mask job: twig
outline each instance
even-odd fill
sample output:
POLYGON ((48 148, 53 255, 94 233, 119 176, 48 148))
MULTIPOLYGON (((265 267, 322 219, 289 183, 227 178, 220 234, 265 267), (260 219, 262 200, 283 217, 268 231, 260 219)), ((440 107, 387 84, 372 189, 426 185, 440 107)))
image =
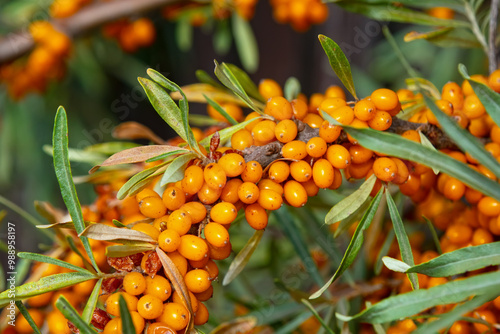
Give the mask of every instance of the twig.
POLYGON ((486 55, 489 55, 490 53, 489 47, 485 37, 481 31, 481 30, 477 21, 475 10, 473 9, 468 1, 464 0, 463 0, 465 12, 465 14, 471 24, 471 29, 473 33, 482 47, 486 55))
POLYGON ((489 66, 489 72, 490 74, 497 69, 497 62, 496 47, 495 42, 496 40, 498 20, 499 0, 492 0, 490 10, 489 34, 489 50, 488 54, 489 66))
MULTIPOLYGON (((127 16, 143 13, 159 7, 179 1, 180 0, 110 0, 112 1, 100 2, 89 5, 83 8, 75 14, 67 18, 50 20, 51 24, 64 33, 73 38, 86 33, 90 30, 103 24, 127 16)), ((34 48, 34 42, 30 34, 24 30, 19 32, 11 33, 0 40, 0 64, 13 60, 23 55, 34 48)))

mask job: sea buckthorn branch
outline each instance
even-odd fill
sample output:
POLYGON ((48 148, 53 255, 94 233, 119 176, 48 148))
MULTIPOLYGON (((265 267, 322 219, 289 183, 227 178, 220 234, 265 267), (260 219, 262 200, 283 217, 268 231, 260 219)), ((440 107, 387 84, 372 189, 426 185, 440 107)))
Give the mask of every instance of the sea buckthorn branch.
MULTIPOLYGON (((436 149, 457 149, 456 144, 440 129, 435 125, 427 123, 414 123, 393 116, 391 127, 387 131, 392 133, 401 134, 408 130, 419 130, 427 137, 436 149)), ((254 160, 260 163, 264 168, 278 159, 282 159, 281 149, 284 144, 277 141, 261 146, 252 146, 244 149, 243 154, 246 162, 254 160)), ((295 120, 298 130, 296 140, 307 142, 311 139, 319 136, 319 129, 310 126, 299 120, 295 120)), ((348 142, 347 135, 343 132, 333 144, 342 144, 348 142)))
MULTIPOLYGON (((113 1, 100 2, 86 6, 72 16, 62 19, 53 19, 49 22, 59 30, 72 38, 83 34, 96 27, 123 17, 149 11, 167 4, 178 2, 180 0, 143 0, 139 1, 133 0, 111 0, 113 1)), ((0 40, 0 64, 13 60, 31 51, 35 46, 34 40, 28 32, 20 31, 22 32, 13 33, 0 40)))

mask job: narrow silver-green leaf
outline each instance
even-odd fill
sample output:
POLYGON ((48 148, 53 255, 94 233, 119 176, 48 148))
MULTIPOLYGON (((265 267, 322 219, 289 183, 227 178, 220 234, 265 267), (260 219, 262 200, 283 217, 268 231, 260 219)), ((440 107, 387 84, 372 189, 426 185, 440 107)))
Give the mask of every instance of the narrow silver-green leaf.
POLYGON ((300 83, 298 79, 292 76, 287 79, 284 85, 284 95, 286 99, 290 101, 297 98, 297 97, 301 91, 301 87, 300 83))
POLYGON ((134 244, 120 245, 114 245, 106 247, 106 256, 111 257, 122 257, 135 254, 153 250, 155 249, 155 246, 149 243, 139 243, 134 244))
POLYGON ((374 271, 376 275, 380 275, 382 269, 382 265, 383 257, 385 257, 388 253, 395 236, 394 231, 395 230, 391 229, 386 238, 377 256, 377 259, 375 265, 374 271))
POLYGON ((57 266, 65 268, 76 271, 90 273, 89 271, 85 269, 64 261, 48 256, 41 254, 26 252, 20 252, 16 254, 20 258, 46 263, 57 265, 57 266))
MULTIPOLYGON (((81 233, 85 227, 81 208, 72 177, 71 166, 70 167, 68 148, 68 132, 67 117, 65 109, 61 105, 58 109, 56 114, 52 140, 54 150, 53 161, 56 175, 60 188, 62 197, 74 224, 77 233, 81 233)), ((87 237, 80 237, 81 241, 88 256, 95 270, 101 272, 96 262, 87 237)))
MULTIPOLYGON (((420 141, 423 146, 433 150, 437 151, 437 150, 432 144, 428 138, 420 131, 418 131, 420 139, 420 141)), ((440 172, 439 169, 433 168, 432 167, 433 172, 437 175, 440 172)))
POLYGON ((337 314, 338 317, 348 321, 356 319, 358 321, 372 323, 384 323, 411 316, 438 305, 452 304, 461 302, 472 296, 490 293, 492 289, 500 290, 500 271, 497 271, 489 273, 476 275, 469 278, 453 281, 427 289, 419 289, 406 293, 387 298, 379 302, 359 313, 353 316, 345 316, 337 314))
POLYGON ((411 268, 411 266, 402 261, 393 258, 388 256, 383 256, 382 261, 387 268, 393 271, 397 272, 406 273, 409 268, 411 268))
POLYGON ((253 72, 257 71, 259 58, 257 41, 254 34, 249 22, 243 18, 235 11, 232 16, 232 22, 233 32, 235 40, 236 48, 243 66, 248 72, 253 72))
POLYGON ((88 323, 87 324, 62 294, 56 301, 55 305, 64 316, 67 319, 73 323, 79 330, 81 334, 98 334, 88 323))
MULTIPOLYGON (((400 251, 401 255, 403 261, 410 266, 414 266, 414 260, 412 251, 410 243, 403 222, 401 218, 397 207, 389 191, 386 191, 386 196, 388 208, 392 223, 400 251)), ((419 289, 418 278, 416 274, 408 274, 413 289, 419 289)))
POLYGON ((474 136, 468 131, 462 128, 454 121, 437 107, 435 103, 428 97, 424 95, 424 98, 427 105, 433 113, 444 131, 456 144, 463 151, 468 153, 480 163, 490 170, 500 179, 500 165, 493 155, 484 149, 484 145, 474 136))
POLYGON ((124 228, 120 228, 114 227, 104 224, 92 224, 85 229, 81 234, 95 240, 108 241, 113 241, 117 242, 126 240, 130 241, 157 242, 152 237, 145 233, 140 231, 124 228))
POLYGON ((482 192, 486 195, 500 200, 500 185, 485 176, 453 158, 443 153, 434 151, 424 147, 420 144, 391 133, 378 131, 371 129, 360 129, 344 126, 344 130, 356 139, 363 146, 371 150, 391 155, 392 156, 416 162, 421 163, 427 166, 437 168, 442 172, 462 181, 467 185, 482 192))
POLYGON ((82 319, 88 324, 90 324, 95 309, 99 298, 101 286, 102 285, 103 277, 96 282, 96 283, 88 299, 84 309, 82 313, 82 319))
POLYGON ((494 288, 489 292, 485 293, 481 295, 476 296, 472 299, 462 304, 455 307, 451 310, 444 314, 436 320, 426 322, 422 325, 418 327, 415 331, 412 331, 413 334, 418 334, 437 333, 446 328, 450 326, 462 316, 467 313, 474 310, 487 302, 491 300, 500 293, 500 288, 494 288))
POLYGON ((349 92, 357 99, 355 88, 352 77, 351 68, 348 60, 338 44, 331 39, 326 36, 320 34, 318 37, 321 44, 329 60, 330 65, 338 77, 349 92))
MULTIPOLYGON (((73 272, 69 273, 65 273, 52 275, 44 277, 37 281, 27 283, 16 287, 14 300, 21 300, 48 292, 60 289, 95 278, 97 277, 93 274, 88 272, 73 272)), ((7 305, 12 298, 9 294, 11 293, 10 289, 0 293, 0 307, 7 305)))
POLYGON ((122 294, 119 297, 119 305, 120 315, 122 323, 122 328, 123 334, 135 334, 136 332, 135 327, 133 323, 131 315, 126 302, 122 294))
POLYGON ((464 79, 468 80, 475 93, 485 108, 488 114, 494 121, 496 125, 500 126, 500 94, 494 91, 488 86, 480 82, 470 78, 470 77, 464 64, 459 64, 458 67, 459 71, 464 78, 464 79))
POLYGON ((266 102, 260 93, 256 84, 252 80, 246 72, 235 65, 230 63, 226 63, 227 66, 231 71, 242 87, 249 96, 249 97, 253 98, 262 103, 266 102))
POLYGON ((427 262, 413 266, 406 271, 409 273, 419 273, 434 277, 446 277, 456 275, 490 266, 500 265, 500 242, 494 242, 482 245, 465 247, 448 253, 445 253, 427 262))
MULTIPOLYGON (((249 124, 257 119, 261 118, 260 115, 259 117, 253 118, 237 124, 230 127, 225 128, 219 131, 220 141, 221 144, 231 139, 231 136, 238 131, 242 129, 249 124)), ((207 137, 206 137, 198 143, 202 146, 207 147, 210 145, 210 141, 213 136, 213 134, 207 137)))
POLYGON ((260 242, 262 238, 264 230, 256 230, 252 236, 245 245, 235 257, 231 263, 227 272, 222 282, 223 286, 227 285, 239 275, 249 261, 253 253, 257 247, 260 242))
POLYGON ((169 164, 162 177, 160 181, 160 186, 164 186, 166 184, 170 182, 174 182, 178 181, 182 179, 184 175, 185 166, 197 155, 193 154, 186 154, 176 158, 169 164))
POLYGON ((218 112, 232 125, 236 125, 238 122, 230 115, 216 102, 208 97, 204 94, 203 95, 207 101, 207 103, 211 106, 218 112))
MULTIPOLYGON (((97 164, 107 158, 107 156, 102 154, 85 150, 76 149, 72 148, 69 148, 68 151, 69 160, 73 162, 79 162, 88 163, 93 165, 97 164)), ((42 150, 49 155, 53 157, 53 147, 50 145, 43 145, 42 150)))
POLYGON ((441 98, 441 94, 439 90, 433 83, 426 79, 418 77, 414 77, 412 78, 408 78, 404 81, 409 90, 415 91, 422 90, 423 90, 430 94, 433 98, 437 100, 441 98))
POLYGON ((432 237, 433 240, 437 251, 439 255, 443 254, 439 238, 437 234, 437 232, 433 224, 427 217, 423 216, 422 216, 426 222, 429 229, 431 233, 432 237))
POLYGON ((162 119, 183 139, 187 141, 187 134, 183 126, 181 110, 167 92, 157 83, 149 79, 141 77, 137 79, 145 91, 152 105, 162 119))
POLYGON ((177 23, 175 29, 175 38, 177 45, 181 51, 186 52, 191 49, 192 45, 193 35, 193 28, 191 24, 188 16, 180 17, 177 23))
POLYGON ((16 301, 15 304, 21 313, 33 330, 33 333, 37 334, 41 334, 41 332, 39 328, 37 326, 35 322, 31 316, 27 309, 21 301, 16 301))
POLYGON ((328 213, 325 218, 325 224, 333 224, 346 218, 350 216, 363 205, 363 204, 369 197, 374 185, 376 181, 376 177, 372 175, 355 191, 344 199, 333 206, 328 213))
POLYGON ((128 196, 135 185, 144 180, 155 174, 167 164, 166 162, 160 164, 146 169, 139 172, 134 175, 126 182, 121 187, 117 194, 117 199, 121 200, 128 196))
POLYGON ((197 79, 201 83, 207 84, 214 87, 222 90, 226 90, 226 88, 210 76, 206 71, 202 70, 196 70, 195 74, 197 79))
POLYGON ((357 227, 340 264, 335 273, 327 283, 320 289, 311 295, 309 299, 314 299, 320 297, 337 278, 353 263, 362 247, 364 239, 363 233, 370 225, 374 217, 380 203, 383 193, 384 188, 382 186, 378 193, 371 202, 369 207, 363 216, 357 227))
POLYGON ((327 332, 331 334, 335 334, 333 331, 318 313, 314 308, 313 306, 308 300, 302 299, 301 302, 311 311, 314 316, 320 323, 323 329, 327 331, 327 332))
POLYGON ((88 146, 84 148, 84 151, 99 153, 105 155, 112 155, 118 152, 135 147, 141 146, 139 144, 130 142, 118 141, 113 142, 108 142, 100 143, 88 146))

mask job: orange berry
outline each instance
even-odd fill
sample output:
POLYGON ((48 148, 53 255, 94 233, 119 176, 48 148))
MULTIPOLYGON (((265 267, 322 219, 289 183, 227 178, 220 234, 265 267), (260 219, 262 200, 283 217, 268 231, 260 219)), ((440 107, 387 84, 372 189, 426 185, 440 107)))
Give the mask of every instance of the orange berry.
POLYGON ((345 106, 334 109, 330 114, 336 121, 342 124, 348 125, 352 123, 354 119, 354 113, 353 109, 349 106, 345 106))
POLYGON ((246 163, 244 170, 241 175, 241 179, 245 182, 251 182, 256 183, 261 179, 263 170, 262 167, 259 162, 255 161, 250 161, 246 163))
POLYGON ((392 110, 396 108, 399 102, 397 94, 393 91, 389 89, 384 88, 380 88, 372 92, 370 98, 377 110, 388 111, 392 110))
POLYGON ((257 201, 259 197, 259 191, 260 193, 258 186, 254 183, 248 182, 244 182, 239 186, 238 191, 238 196, 241 201, 246 204, 251 204, 257 201))
POLYGON ((200 303, 199 306, 199 307, 194 316, 194 323, 196 326, 200 326, 208 322, 209 317, 209 313, 207 308, 204 304, 200 303))
POLYGON ((477 96, 478 95, 472 94, 474 95, 468 95, 464 100, 463 111, 468 118, 470 119, 474 119, 483 116, 486 112, 485 108, 477 96))
POLYGON ((364 121, 368 121, 372 119, 375 115, 376 110, 376 106, 375 105, 371 100, 364 99, 357 102, 356 103, 354 107, 354 114, 357 119, 364 121))
POLYGON ((234 153, 224 154, 219 160, 218 163, 225 173, 227 177, 235 177, 240 175, 243 171, 245 167, 245 163, 244 159, 240 154, 234 153))
POLYGON ((179 209, 172 212, 167 220, 167 229, 175 231, 181 236, 186 234, 190 229, 192 225, 192 220, 189 214, 185 210, 179 209))
POLYGON ((251 122, 245 126, 245 129, 251 132, 255 126, 256 125, 261 121, 260 117, 262 116, 258 113, 254 111, 255 112, 252 112, 245 117, 245 121, 256 118, 259 118, 252 122, 251 122))
MULTIPOLYGON (((492 325, 497 323, 497 318, 493 312, 489 310, 481 310, 477 311, 477 309, 474 313, 474 317, 485 321, 492 325)), ((473 323, 474 328, 480 333, 482 333, 486 332, 490 330, 490 327, 484 324, 474 322, 476 323, 473 323)))
POLYGON ((210 223, 205 226, 204 231, 205 238, 207 242, 215 247, 223 247, 229 243, 229 233, 225 227, 218 223, 210 223))
POLYGON ((259 84, 258 87, 259 92, 266 101, 273 97, 278 96, 283 96, 283 92, 280 85, 275 81, 271 79, 262 79, 259 84))
POLYGON ((208 272, 202 269, 195 269, 188 272, 184 277, 185 282, 188 290, 194 293, 200 293, 206 290, 210 287, 211 283, 208 272))
POLYGON ((282 199, 281 195, 280 195, 274 191, 273 190, 261 189, 259 196, 258 203, 261 207, 267 210, 276 210, 280 208, 282 204, 282 199))
POLYGON ((391 181, 395 184, 402 184, 406 182, 409 177, 409 171, 407 165, 401 160, 397 158, 390 158, 396 163, 397 169, 396 177, 391 181))
POLYGON ((204 174, 202 169, 199 166, 193 165, 188 167, 185 171, 184 177, 181 182, 182 190, 186 193, 192 195, 197 193, 202 187, 204 183, 204 174))
POLYGON ((158 318, 162 314, 163 308, 163 302, 158 298, 153 295, 146 294, 139 299, 137 305, 137 313, 145 319, 153 319, 158 318))
POLYGON ((284 188, 284 196, 287 202, 292 206, 297 207, 301 207, 305 205, 307 201, 308 197, 307 193, 304 187, 298 182, 294 180, 290 180, 285 183, 284 188))
MULTIPOLYGON (((170 284, 168 280, 164 277, 159 275, 155 275, 153 279, 149 276, 146 276, 146 288, 144 292, 145 295, 149 295, 154 296, 161 300, 162 302, 166 301, 170 297, 172 293, 172 289, 170 284)), ((171 253, 168 255, 171 259, 176 257, 171 255, 175 253, 171 253)))
POLYGON ((259 190, 261 191, 264 189, 271 190, 279 194, 279 195, 283 195, 283 187, 278 183, 270 179, 262 179, 258 184, 259 190))
POLYGON ((306 115, 302 121, 308 125, 313 128, 319 128, 324 120, 323 119, 322 117, 316 114, 310 113, 306 115))
POLYGON ((275 139, 275 130, 276 124, 274 121, 268 120, 263 120, 258 123, 255 126, 252 130, 252 133, 255 143, 260 143, 258 144, 263 145, 269 143, 275 139))
POLYGON ((448 199, 457 201, 458 200, 465 194, 466 186, 460 181, 454 178, 450 177, 445 183, 443 189, 443 194, 448 199))
POLYGON ((212 188, 206 183, 204 183, 202 187, 198 192, 197 194, 198 196, 198 200, 202 203, 206 205, 214 203, 219 199, 222 192, 223 188, 212 188))
POLYGON ((291 141, 294 140, 297 135, 297 126, 296 124, 293 120, 287 119, 281 121, 276 125, 275 130, 275 135, 276 139, 283 143, 286 143, 291 141))
POLYGON ((180 207, 180 209, 186 211, 189 215, 191 217, 192 221, 193 224, 201 222, 206 216, 207 211, 205 207, 202 203, 192 201, 194 202, 190 202, 186 203, 180 207))
POLYGON ((134 230, 142 232, 148 235, 155 240, 157 240, 160 233, 160 231, 152 225, 147 223, 136 223, 132 228, 132 230, 134 230))
POLYGON ((210 218, 214 221, 220 224, 226 225, 231 223, 235 219, 237 215, 237 210, 235 206, 231 203, 225 202, 220 202, 213 206, 210 212, 210 218))
POLYGON ((345 99, 337 97, 331 97, 324 99, 319 106, 319 109, 324 112, 330 115, 332 115, 333 111, 337 109, 338 108, 343 107, 347 105, 345 99))
POLYGON ((159 196, 157 197, 153 196, 149 196, 142 199, 139 203, 140 212, 145 216, 151 218, 158 218, 166 214, 166 208, 163 202, 159 196))
POLYGON ((297 160, 301 160, 307 156, 306 145, 303 141, 295 140, 285 144, 282 148, 282 154, 283 158, 297 160))
POLYGON ((328 147, 327 153, 326 156, 327 160, 331 163, 333 167, 340 169, 343 169, 347 167, 351 162, 351 155, 350 153, 344 146, 335 144, 328 147))
POLYGON ((461 88, 457 83, 453 82, 448 82, 443 86, 442 91, 442 99, 448 101, 453 105, 453 110, 462 109, 464 100, 464 96, 461 88))
POLYGON ((373 164, 373 169, 375 176, 379 179, 383 181, 388 182, 392 181, 396 177, 397 171, 397 166, 395 162, 391 159, 386 157, 377 158, 373 164))
POLYGON ((160 322, 164 323, 168 326, 177 331, 184 329, 187 325, 189 320, 189 313, 187 309, 183 305, 176 303, 171 302, 169 303, 165 303, 163 307, 162 313, 156 320, 160 322))
POLYGON ((154 322, 149 325, 147 329, 147 333, 145 334, 177 334, 177 332, 166 324, 161 322, 154 322))
POLYGON ((254 144, 253 137, 251 132, 245 129, 241 129, 233 134, 231 137, 231 147, 234 149, 239 150, 243 150, 248 147, 252 146, 254 144))
POLYGON ((159 247, 166 252, 173 252, 177 250, 180 245, 180 237, 179 233, 175 230, 166 228, 163 232, 161 232, 158 238, 159 247))
POLYGON ((446 237, 451 243, 460 245, 466 243, 470 241, 472 236, 472 231, 471 227, 467 225, 457 224, 452 224, 447 227, 445 234, 446 237))
POLYGON ((228 181, 225 186, 222 190, 220 197, 221 201, 232 203, 234 204, 239 201, 238 190, 240 186, 243 182, 240 178, 235 178, 228 181))
POLYGON ((478 203, 478 210, 483 214, 487 216, 492 217, 500 215, 500 202, 495 199, 491 197, 483 197, 478 203))
POLYGON ((293 114, 294 117, 299 120, 303 120, 307 114, 308 112, 308 108, 307 103, 299 99, 295 99, 291 101, 291 102, 293 114))
POLYGON ((328 98, 340 98, 345 100, 346 98, 346 96, 344 91, 340 86, 334 85, 332 85, 328 87, 325 92, 325 96, 328 98))
POLYGON ((204 169, 204 179, 206 183, 209 187, 217 189, 218 188, 222 188, 225 186, 226 182, 226 175, 223 169, 219 164, 215 163, 209 163, 204 169))
MULTIPOLYGON (((357 164, 361 164, 366 162, 370 160, 373 156, 373 151, 370 150, 363 147, 359 145, 353 145, 349 147, 350 162, 357 164)), ((328 150, 327 152, 327 158, 328 156, 328 150)))
POLYGON ((377 111, 372 119, 368 121, 368 125, 373 129, 381 131, 384 131, 388 129, 392 124, 392 117, 388 112, 384 111, 377 111))
POLYGON ((492 90, 493 89, 496 93, 500 92, 500 70, 496 69, 498 70, 493 71, 488 78, 488 84, 492 90))
POLYGON ((293 116, 293 112, 291 104, 284 97, 280 96, 276 96, 270 98, 267 102, 264 112, 272 116, 277 120, 285 120, 289 119, 293 116))
POLYGON ((312 170, 313 179, 315 184, 320 188, 326 188, 330 187, 334 180, 335 175, 333 166, 331 164, 327 159, 318 159, 314 164, 312 170))
POLYGON ((288 164, 284 161, 277 161, 273 163, 272 164, 268 170, 269 178, 270 179, 277 183, 280 183, 286 180, 289 176, 290 172, 290 168, 288 164))
POLYGON ((494 240, 492 235, 487 229, 479 228, 474 230, 472 237, 472 243, 474 246, 481 245, 493 242, 494 240))
POLYGON ((262 206, 257 203, 249 205, 245 208, 245 216, 246 220, 250 226, 256 230, 264 229, 268 223, 268 216, 265 210, 262 206))
MULTIPOLYGON (((237 105, 233 103, 221 103, 220 105, 232 118, 238 122, 239 122, 244 118, 242 109, 237 105)), ((214 108, 211 106, 207 104, 207 112, 210 117, 215 120, 228 123, 228 120, 220 113, 214 108)))
POLYGON ((114 316, 120 316, 119 302, 120 296, 123 296, 126 302, 129 311, 137 311, 137 304, 138 300, 137 297, 131 295, 125 292, 117 292, 109 296, 106 300, 105 306, 106 308, 106 312, 114 316))
POLYGON ((194 235, 189 234, 181 236, 181 241, 180 245, 178 249, 179 254, 189 260, 197 261, 201 260, 208 255, 208 247, 205 241, 199 237, 194 235))
POLYGON ((291 175, 296 181, 301 182, 305 182, 312 178, 312 167, 306 161, 302 160, 299 161, 295 161, 290 164, 290 173, 291 175))
POLYGON ((125 276, 123 280, 123 287, 125 291, 129 294, 134 296, 142 294, 145 291, 146 287, 146 279, 141 273, 137 272, 131 272, 126 275, 125 276))
POLYGON ((231 242, 230 242, 225 246, 220 248, 214 247, 209 244, 209 257, 213 260, 223 260, 229 257, 230 253, 231 255, 232 247, 231 242))
POLYGON ((319 129, 319 135, 323 140, 324 138, 325 142, 330 143, 334 142, 339 137, 342 130, 341 126, 334 125, 325 120, 326 121, 323 121, 319 129))
POLYGON ((146 188, 142 190, 136 195, 136 200, 138 203, 147 197, 156 197, 160 198, 159 194, 157 193, 153 190, 149 188, 146 188))
MULTIPOLYGON (((196 297, 192 292, 188 290, 187 292, 188 292, 192 310, 195 312, 197 311, 199 307, 199 303, 196 297)), ((184 297, 180 297, 182 296, 176 291, 175 290, 172 296, 172 302, 184 305, 184 297)))
POLYGON ((320 137, 312 137, 306 144, 306 153, 312 157, 317 158, 322 156, 326 153, 327 147, 326 141, 320 137))
POLYGON ((418 132, 419 131, 413 130, 407 130, 401 134, 402 137, 406 139, 414 141, 418 143, 420 143, 420 136, 418 132))

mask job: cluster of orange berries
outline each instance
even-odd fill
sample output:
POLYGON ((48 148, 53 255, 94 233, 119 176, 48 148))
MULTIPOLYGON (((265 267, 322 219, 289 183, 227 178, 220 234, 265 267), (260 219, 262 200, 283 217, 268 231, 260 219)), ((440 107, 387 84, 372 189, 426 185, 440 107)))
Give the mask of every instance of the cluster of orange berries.
POLYGON ((326 4, 320 0, 271 0, 270 2, 273 9, 273 14, 274 18, 278 23, 285 24, 289 24, 297 31, 302 32, 308 30, 310 26, 320 24, 326 21, 329 12, 327 4, 326 4))
POLYGON ((55 0, 51 5, 49 10, 52 17, 57 18, 66 18, 71 16, 77 12, 83 7, 91 3, 91 0, 55 0))
POLYGON ((156 36, 156 31, 153 22, 148 18, 143 17, 132 21, 127 18, 116 21, 105 25, 102 30, 104 35, 109 38, 116 39, 119 43, 121 48, 125 51, 131 53, 135 52, 140 48, 151 46, 155 40, 156 36))
POLYGON ((43 92, 51 80, 60 80, 64 75, 66 68, 66 60, 69 55, 71 48, 71 42, 70 38, 45 21, 36 21, 30 25, 29 31, 36 45, 32 52, 25 58, 19 59, 11 63, 0 66, 0 81, 4 82, 7 86, 10 94, 13 98, 18 99, 22 97, 27 93, 32 91, 37 92, 43 92))

